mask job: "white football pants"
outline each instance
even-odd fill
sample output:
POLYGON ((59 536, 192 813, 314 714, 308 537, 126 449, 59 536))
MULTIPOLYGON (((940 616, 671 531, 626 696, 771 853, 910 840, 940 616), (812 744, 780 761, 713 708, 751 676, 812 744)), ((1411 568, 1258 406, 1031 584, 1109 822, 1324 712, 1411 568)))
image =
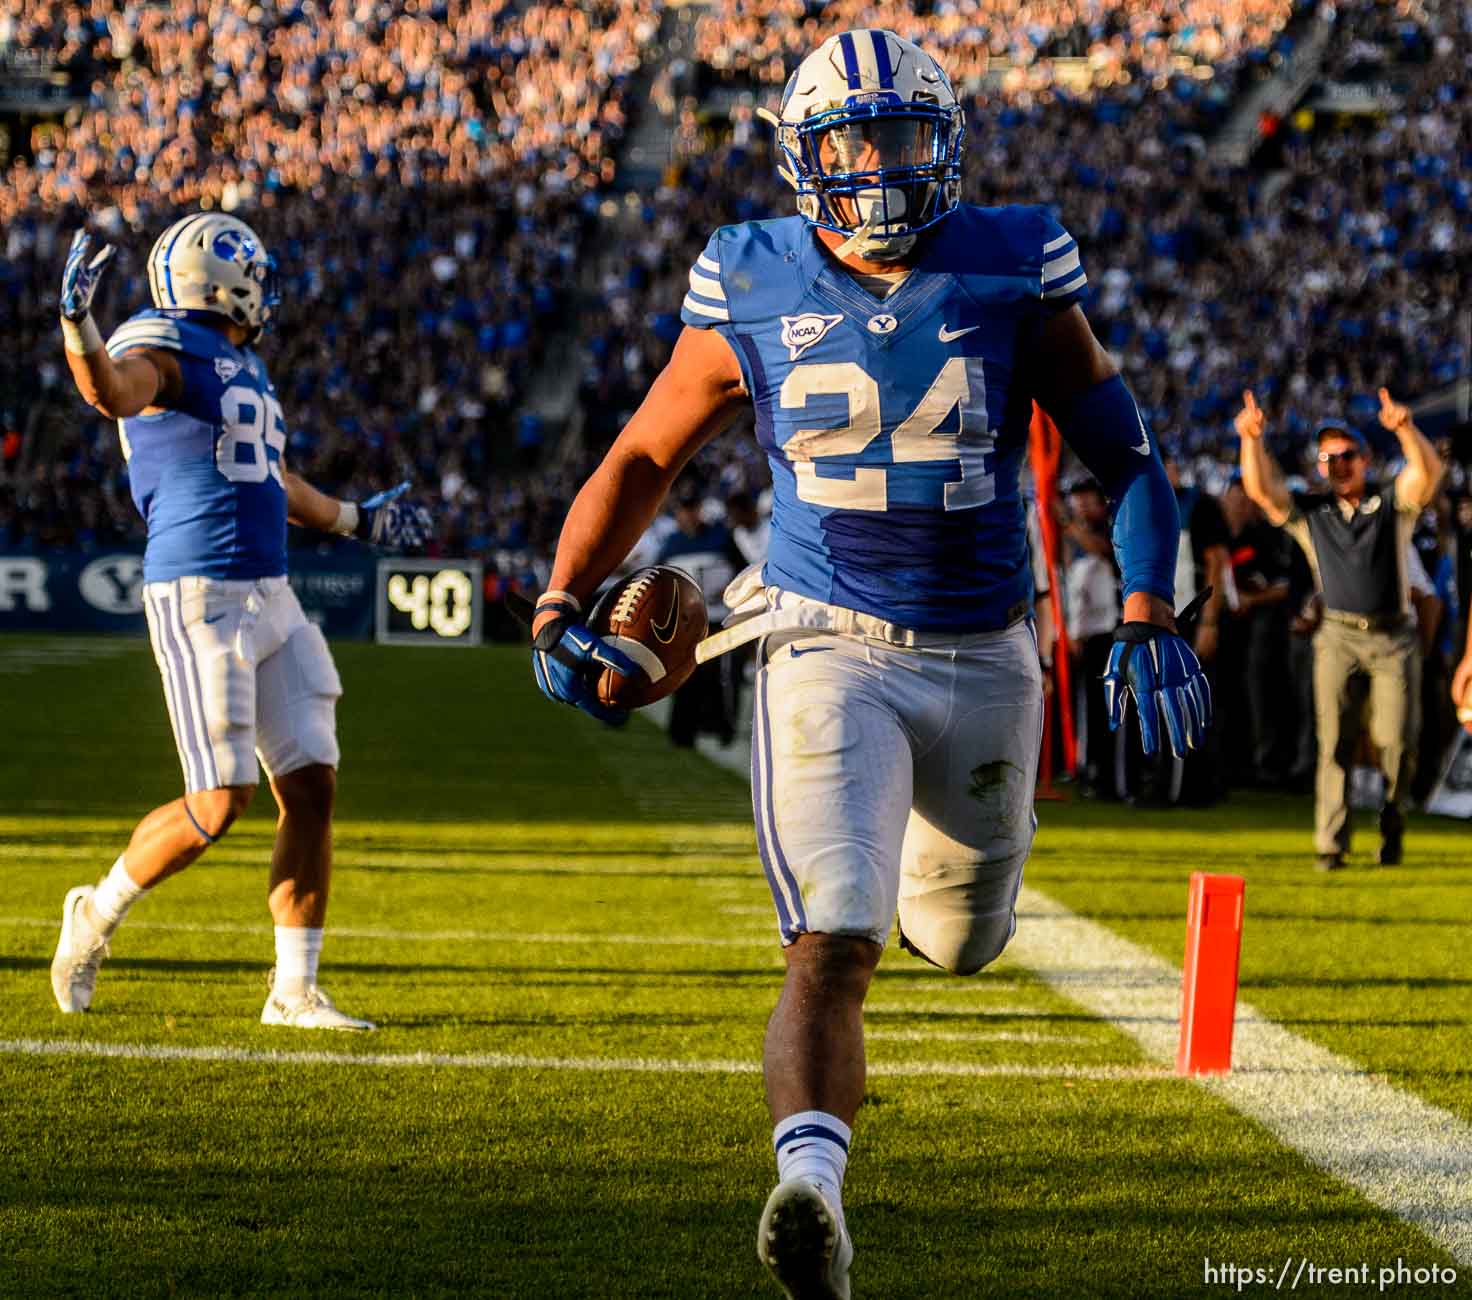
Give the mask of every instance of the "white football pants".
POLYGON ((339 753, 335 729, 335 708, 342 686, 323 635, 306 618, 285 576, 252 581, 187 577, 144 585, 144 604, 188 793, 258 782, 257 755, 269 774, 282 775, 310 764, 338 765, 339 753))
POLYGON ((1014 906, 1035 828, 1033 802, 1042 724, 1041 670, 1031 625, 1022 621, 1003 631, 950 638, 927 637, 924 648, 901 648, 876 639, 834 634, 769 639, 767 660, 757 675, 751 779, 758 843, 785 944, 806 931, 856 936, 884 944, 897 908, 902 937, 938 967, 972 974, 999 956, 1015 929, 1014 906))

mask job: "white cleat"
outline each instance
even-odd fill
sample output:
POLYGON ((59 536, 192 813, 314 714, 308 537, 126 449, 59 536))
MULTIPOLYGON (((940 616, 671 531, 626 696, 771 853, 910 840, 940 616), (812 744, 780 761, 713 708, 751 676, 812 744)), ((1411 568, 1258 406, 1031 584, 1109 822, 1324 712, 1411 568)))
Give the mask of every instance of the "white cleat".
POLYGON ((87 921, 83 906, 94 893, 94 886, 85 885, 72 888, 65 897, 60 937, 51 967, 51 980, 54 995, 62 1013, 86 1012, 92 1002, 100 962, 109 954, 106 938, 87 921))
POLYGON ((303 996, 295 998, 278 997, 273 986, 261 1015, 261 1024, 306 1029, 363 1032, 375 1030, 377 1025, 370 1021, 349 1016, 339 1010, 325 992, 315 985, 309 986, 303 996))
POLYGON ((804 1179, 790 1179, 780 1183, 769 1196, 760 1221, 757 1246, 758 1256, 771 1272, 789 1300, 850 1300, 849 1272, 854 1250, 846 1230, 819 1188, 804 1179))

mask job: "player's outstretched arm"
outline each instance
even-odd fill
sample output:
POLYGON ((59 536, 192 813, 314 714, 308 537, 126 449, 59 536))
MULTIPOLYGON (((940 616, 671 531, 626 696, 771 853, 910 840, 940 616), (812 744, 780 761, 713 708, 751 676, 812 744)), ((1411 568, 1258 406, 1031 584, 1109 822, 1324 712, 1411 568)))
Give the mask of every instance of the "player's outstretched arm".
POLYGON ((115 250, 107 244, 93 255, 90 235, 82 229, 73 236, 60 287, 60 310, 66 360, 79 392, 86 402, 108 418, 129 418, 152 406, 165 406, 178 397, 182 381, 178 364, 167 352, 142 348, 115 360, 105 351, 103 340, 91 314, 91 303, 115 250))
POLYGON ((1234 419, 1234 427, 1241 441, 1240 464, 1244 491, 1263 511, 1270 523, 1279 527, 1286 523, 1292 511, 1292 498, 1276 462, 1264 443, 1265 417, 1251 390, 1243 390, 1243 408, 1234 419))
POLYGON ((403 499, 412 487, 408 480, 359 502, 344 501, 321 492, 295 473, 288 471, 283 474, 289 522, 302 527, 354 537, 371 545, 401 549, 422 545, 433 533, 433 523, 426 508, 403 499))
MULTIPOLYGON (((1180 522, 1174 494, 1153 439, 1110 357, 1095 338, 1081 310, 1076 305, 1052 317, 1041 329, 1035 375, 1034 394, 1106 493, 1114 512, 1113 541, 1125 591, 1124 621, 1117 631, 1104 680, 1112 730, 1123 723, 1127 699, 1135 699, 1145 753, 1153 753, 1166 738, 1177 757, 1202 744, 1211 719, 1210 689, 1194 652, 1177 630, 1171 604, 1180 522)), ((1194 603, 1193 612, 1210 597, 1210 588, 1194 603)))

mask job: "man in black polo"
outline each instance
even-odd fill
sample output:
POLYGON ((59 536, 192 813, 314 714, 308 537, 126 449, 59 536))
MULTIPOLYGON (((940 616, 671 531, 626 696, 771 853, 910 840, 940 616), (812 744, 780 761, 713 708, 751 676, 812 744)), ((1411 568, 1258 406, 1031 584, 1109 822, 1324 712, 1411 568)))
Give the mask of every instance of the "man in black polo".
POLYGON ((1413 772, 1419 727, 1419 651, 1410 617, 1407 552, 1416 517, 1434 498, 1442 473, 1442 462, 1405 407, 1380 388, 1380 423, 1399 440, 1406 464, 1392 484, 1382 487, 1366 483, 1368 450, 1362 438, 1342 422, 1322 424, 1316 434, 1318 470, 1333 490, 1327 495, 1290 494, 1263 440, 1265 418, 1249 390, 1234 424, 1241 440, 1242 485, 1273 525, 1286 528, 1303 549, 1324 602, 1324 620, 1314 639, 1314 681, 1318 736, 1315 835, 1318 867, 1327 871, 1342 867, 1351 837, 1345 788, 1357 734, 1357 701, 1351 696, 1350 679, 1361 671, 1371 678, 1370 730, 1387 782, 1379 860, 1385 867, 1401 862, 1404 804, 1413 772))

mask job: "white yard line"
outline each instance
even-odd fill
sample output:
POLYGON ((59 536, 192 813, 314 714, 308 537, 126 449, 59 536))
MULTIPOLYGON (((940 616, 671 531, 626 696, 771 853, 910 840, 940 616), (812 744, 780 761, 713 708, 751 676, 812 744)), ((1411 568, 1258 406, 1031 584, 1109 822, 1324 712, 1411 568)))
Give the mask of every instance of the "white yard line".
MULTIPOLYGON (((1268 1129, 1285 1145, 1360 1191, 1370 1201, 1419 1229, 1463 1265, 1472 1267, 1472 1125, 1450 1112, 1369 1075, 1362 1067, 1274 1023, 1249 1005, 1239 1002, 1233 1049, 1233 1073, 1199 1081, 1199 1085, 1268 1129)), ((1024 887, 1018 899, 1018 931, 1006 950, 1007 959, 1033 971, 1053 989, 1131 1037, 1154 1062, 1173 1067, 1177 1043, 1181 987, 1181 969, 1033 889, 1024 887)), ((737 744, 725 749, 701 746, 701 753, 737 772, 749 772, 749 745, 737 744)))
MULTIPOLYGON (((775 923, 748 937, 675 934, 635 934, 629 933, 498 931, 459 929, 432 931, 401 931, 396 929, 330 926, 327 931, 328 938, 411 943, 446 942, 585 946, 590 948, 602 944, 645 946, 775 948, 775 923)), ((155 922, 129 919, 125 931, 151 930, 168 932, 235 935, 270 938, 270 928, 264 924, 155 922)), ((59 918, 0 916, 0 928, 31 928, 59 930, 59 918)))
POLYGON ((866 1042, 884 1041, 897 1042, 951 1042, 955 1043, 1006 1042, 1040 1045, 1055 1044, 1075 1044, 1096 1041, 1085 1035, 1055 1034, 1037 1031, 998 1030, 954 1031, 926 1029, 892 1029, 865 1027, 866 1042))
MULTIPOLYGON (((368 1068, 450 1068, 480 1070, 540 1070, 573 1072, 748 1075, 761 1072, 758 1060, 652 1058, 548 1057, 498 1053, 452 1054, 426 1053, 359 1053, 316 1051, 259 1051, 221 1046, 190 1047, 140 1043, 108 1043, 79 1040, 18 1040, 0 1040, 0 1055, 35 1057, 87 1057, 151 1061, 220 1062, 258 1065, 329 1066, 368 1068)), ((1153 1080, 1174 1082, 1166 1070, 1151 1066, 1014 1065, 916 1061, 869 1064, 869 1075, 898 1077, 931 1076, 1054 1079, 1088 1081, 1153 1080)))

